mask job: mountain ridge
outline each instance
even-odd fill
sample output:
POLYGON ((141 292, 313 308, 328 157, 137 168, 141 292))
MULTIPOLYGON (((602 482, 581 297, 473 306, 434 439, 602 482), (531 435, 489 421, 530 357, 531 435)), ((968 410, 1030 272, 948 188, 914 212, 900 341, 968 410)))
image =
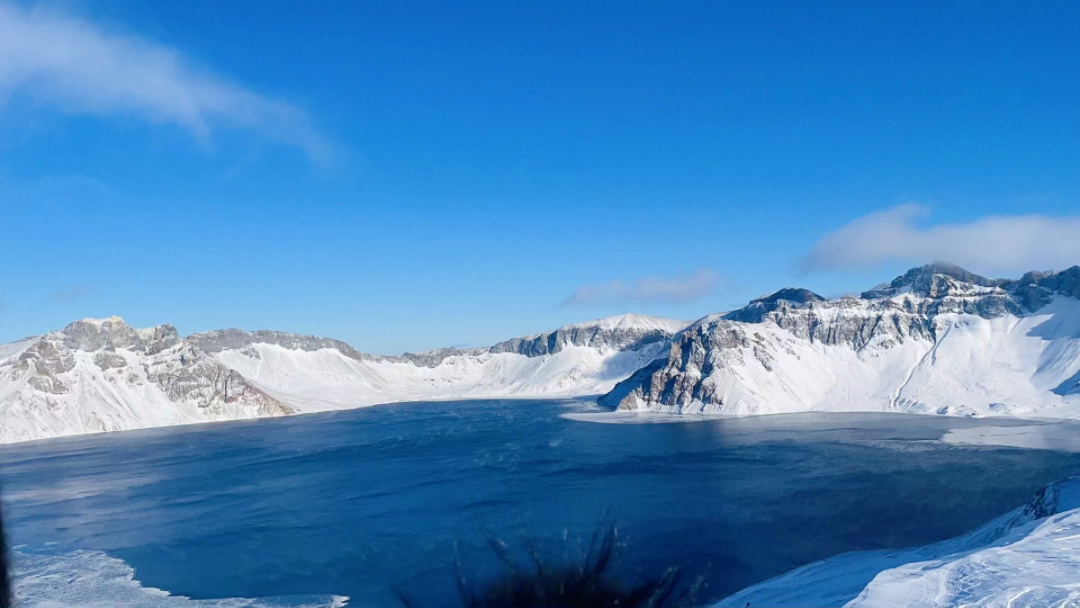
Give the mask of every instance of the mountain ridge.
POLYGON ((276 416, 411 400, 524 395, 575 396, 607 392, 615 383, 660 353, 666 342, 684 323, 640 316, 625 316, 569 325, 541 334, 508 340, 487 348, 435 350, 392 356, 366 354, 339 340, 268 330, 220 330, 181 337, 172 324, 137 330, 118 317, 78 320, 60 330, 0 346, 0 443, 69 435, 191 423, 276 416))
POLYGON ((622 410, 745 415, 805 411, 882 411, 976 416, 1001 415, 1080 418, 1080 266, 1060 271, 1031 271, 1016 279, 990 279, 940 261, 916 268, 856 296, 827 299, 804 288, 785 288, 754 300, 739 309, 687 322, 630 314, 578 323, 477 348, 446 348, 390 356, 364 353, 341 340, 269 330, 218 330, 181 337, 171 324, 135 330, 118 317, 78 320, 57 331, 0 346, 0 442, 187 423, 267 417, 405 401, 498 397, 568 397, 600 394, 599 403, 622 410))
POLYGON ((862 294, 827 300, 806 290, 789 288, 756 300, 736 311, 702 318, 674 337, 666 362, 653 361, 599 399, 600 404, 620 409, 684 413, 762 414, 823 409, 846 411, 892 411, 962 415, 1022 415, 1080 416, 1080 286, 1080 266, 1057 272, 1028 272, 1019 279, 988 279, 948 263, 936 262, 909 271, 862 294))

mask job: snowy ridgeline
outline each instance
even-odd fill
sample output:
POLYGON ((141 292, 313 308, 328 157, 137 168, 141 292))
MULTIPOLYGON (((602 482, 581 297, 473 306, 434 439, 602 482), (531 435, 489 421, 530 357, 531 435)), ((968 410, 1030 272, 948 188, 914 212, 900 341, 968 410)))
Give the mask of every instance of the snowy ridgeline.
POLYGON ((1033 501, 962 536, 923 547, 891 551, 852 552, 816 562, 744 590, 721 601, 717 606, 726 607, 760 606, 793 607, 845 606, 852 608, 948 607, 955 606, 1017 608, 1080 605, 1080 476, 1044 487, 1033 501))
POLYGON ((945 263, 918 268, 860 295, 828 300, 802 289, 784 289, 731 313, 710 315, 692 324, 636 315, 624 315, 508 340, 487 348, 435 350, 392 357, 365 354, 338 340, 270 331, 221 330, 181 338, 170 325, 138 331, 117 318, 78 321, 60 331, 0 347, 0 442, 188 423, 266 417, 404 401, 488 397, 576 396, 602 394, 600 403, 623 410, 674 413, 762 414, 805 411, 886 411, 959 415, 1006 415, 1080 418, 1080 266, 1058 273, 1029 273, 1017 280, 986 279, 945 263))

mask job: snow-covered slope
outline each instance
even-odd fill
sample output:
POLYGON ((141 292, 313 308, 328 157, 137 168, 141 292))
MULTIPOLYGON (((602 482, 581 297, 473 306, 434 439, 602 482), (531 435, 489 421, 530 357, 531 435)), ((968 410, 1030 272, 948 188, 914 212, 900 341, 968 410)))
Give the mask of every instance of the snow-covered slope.
POLYGON ((118 318, 76 321, 61 331, 0 346, 0 443, 69 435, 201 422, 264 417, 409 400, 524 395, 582 395, 603 393, 666 350, 669 338, 687 324, 637 315, 625 316, 572 325, 551 332, 510 340, 485 349, 445 349, 395 357, 367 355, 338 340, 268 331, 222 330, 181 338, 171 325, 137 331, 118 318))
POLYGON ((250 333, 233 330, 195 334, 188 339, 226 365, 285 402, 308 412, 398 401, 504 396, 559 396, 598 394, 610 390, 615 384, 666 351, 669 339, 687 323, 634 315, 625 315, 588 323, 569 325, 552 332, 512 339, 487 348, 463 350, 447 349, 389 357, 365 355, 338 343, 329 345, 320 339, 269 332, 250 333))
POLYGON ((1031 502, 957 538, 914 549, 848 553, 811 564, 749 588, 722 600, 717 606, 763 606, 786 607, 847 606, 851 608, 977 606, 1013 607, 1080 606, 1080 476, 1044 487, 1031 502))
POLYGON ((859 296, 827 300, 806 290, 785 289, 731 313, 704 317, 674 338, 668 356, 640 370, 599 400, 621 409, 687 413, 761 414, 815 410, 848 411, 891 411, 964 415, 1033 415, 1053 417, 1080 417, 1080 266, 1060 273, 1029 273, 1017 281, 988 279, 940 262, 919 268, 859 296))

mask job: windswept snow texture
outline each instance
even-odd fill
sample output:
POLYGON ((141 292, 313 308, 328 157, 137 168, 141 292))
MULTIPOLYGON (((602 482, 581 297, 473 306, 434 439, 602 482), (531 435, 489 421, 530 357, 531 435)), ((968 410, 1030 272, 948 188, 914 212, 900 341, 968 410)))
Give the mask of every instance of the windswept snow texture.
POLYGON ((951 606, 1002 607, 1080 606, 1080 477, 1045 486, 1031 503, 1000 517, 963 536, 924 547, 904 550, 849 553, 808 565, 739 592, 721 601, 717 606, 796 606, 809 607, 842 605, 851 608, 947 607, 951 606))
POLYGON ((599 401, 619 409, 683 413, 763 414, 808 411, 885 411, 973 416, 1000 415, 1076 418, 1080 416, 1080 266, 1060 273, 1029 273, 1017 281, 982 278, 951 265, 938 263, 915 269, 858 297, 826 300, 806 290, 785 289, 728 314, 706 316, 675 337, 667 357, 640 370, 599 401))
POLYGON ((171 325, 135 330, 119 318, 79 320, 60 331, 0 347, 0 443, 71 435, 193 423, 267 417, 402 401, 505 396, 572 396, 604 393, 639 368, 665 353, 670 339, 685 323, 635 315, 625 315, 588 323, 570 325, 548 333, 510 340, 485 349, 448 349, 391 357, 367 355, 338 340, 268 331, 222 330, 181 338, 171 325))

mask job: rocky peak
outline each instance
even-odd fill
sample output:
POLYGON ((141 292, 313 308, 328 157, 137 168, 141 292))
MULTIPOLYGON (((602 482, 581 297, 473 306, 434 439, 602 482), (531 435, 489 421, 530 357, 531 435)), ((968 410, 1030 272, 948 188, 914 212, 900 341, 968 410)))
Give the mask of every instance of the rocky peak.
POLYGON ((1027 287, 1038 287, 1057 294, 1080 298, 1080 266, 1074 266, 1062 271, 1034 272, 1027 273, 1016 282, 1009 285, 1015 289, 1027 287))
POLYGON ((83 319, 70 324, 61 331, 69 348, 91 352, 107 348, 130 348, 141 344, 140 334, 118 316, 114 316, 104 319, 83 319))
POLYGON ((823 297, 811 291, 801 288, 784 288, 770 295, 753 300, 745 307, 727 314, 723 317, 729 320, 754 323, 760 323, 768 313, 784 309, 792 305, 799 306, 826 301, 823 297))
POLYGON ((782 300, 799 303, 822 302, 825 298, 811 291, 801 288, 785 288, 756 301, 767 302, 773 302, 782 300))
POLYGON ((49 335, 60 339, 66 349, 89 352, 102 351, 114 351, 119 348, 151 354, 155 354, 179 344, 181 340, 175 327, 167 324, 145 329, 134 329, 118 316, 103 319, 83 319, 72 323, 59 332, 49 335))
POLYGON ((946 262, 934 262, 923 266, 913 268, 901 276, 888 283, 881 284, 861 295, 865 299, 889 298, 902 293, 912 293, 923 297, 936 298, 952 295, 967 295, 1001 286, 1005 281, 994 279, 990 279, 970 272, 954 264, 946 262))

